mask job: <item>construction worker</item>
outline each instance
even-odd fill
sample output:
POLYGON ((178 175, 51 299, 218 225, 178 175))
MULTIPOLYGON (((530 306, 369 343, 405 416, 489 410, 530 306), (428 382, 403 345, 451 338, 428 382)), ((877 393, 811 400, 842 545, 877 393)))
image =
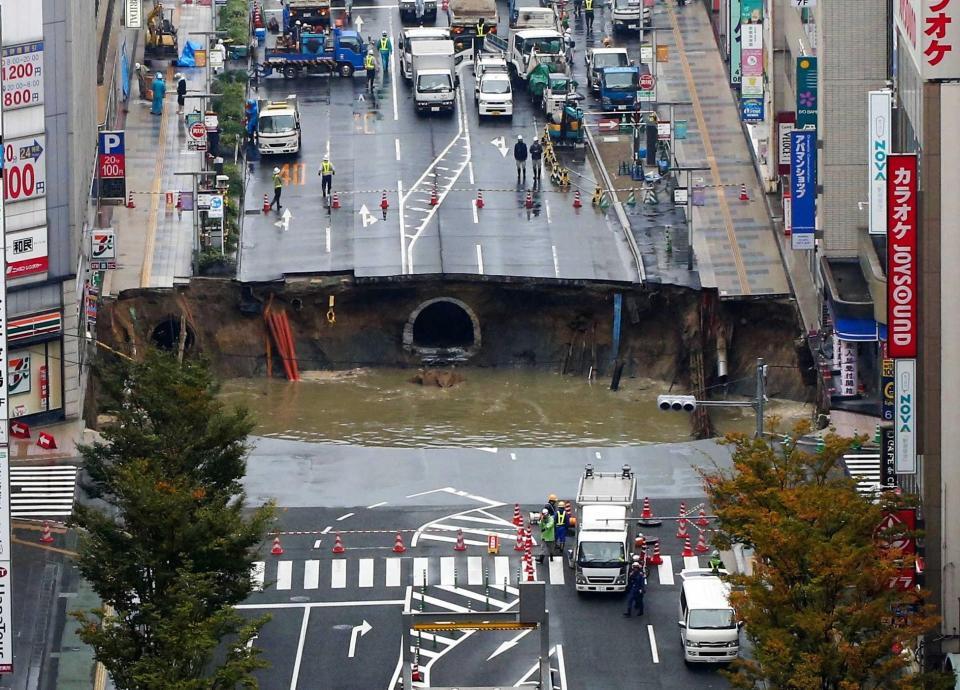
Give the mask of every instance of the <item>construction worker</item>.
POLYGON ((177 113, 182 115, 185 101, 185 96, 187 92, 187 81, 183 73, 178 73, 174 76, 177 81, 177 113))
POLYGON ((584 13, 586 24, 586 33, 591 35, 594 18, 594 0, 583 0, 584 13))
POLYGON ((486 35, 485 19, 481 16, 476 25, 476 37, 474 40, 474 62, 476 63, 479 54, 483 51, 485 35, 486 35))
POLYGON ((226 61, 226 48, 222 40, 223 39, 218 39, 216 44, 210 49, 211 54, 216 56, 211 61, 213 68, 212 72, 216 75, 224 70, 226 61))
POLYGON ((556 517, 557 503, 557 496, 554 494, 550 494, 548 497, 547 503, 543 506, 552 516, 556 517))
MULTIPOLYGON (((556 548, 561 556, 564 552, 568 524, 569 515, 568 510, 568 504, 558 504, 556 507, 555 526, 556 548)), ((538 177, 536 171, 539 164, 539 159, 534 159, 533 163, 535 175, 533 184, 537 184, 538 177)), ((533 145, 530 149, 532 156, 533 150, 533 145)), ((536 142, 535 145, 540 145, 536 142)))
POLYGON ((531 161, 531 165, 533 176, 533 185, 536 189, 540 187, 542 166, 541 162, 543 151, 542 145, 540 144, 539 139, 535 139, 529 148, 529 153, 531 161))
POLYGON ((135 71, 137 79, 139 92, 139 96, 141 100, 149 100, 148 93, 148 88, 149 68, 148 68, 140 63, 135 63, 135 71))
POLYGON ((710 567, 711 571, 714 575, 720 575, 720 570, 724 568, 724 565, 718 550, 714 550, 708 562, 708 566, 710 567))
POLYGON ((277 211, 279 212, 281 208, 281 203, 280 203, 282 187, 283 182, 282 181, 281 172, 279 167, 275 167, 273 170, 273 175, 274 197, 270 204, 270 208, 273 208, 275 203, 277 211))
POLYGON ((644 597, 646 585, 646 581, 641 564, 638 561, 631 564, 627 587, 627 608, 623 615, 626 617, 631 617, 633 608, 637 608, 637 615, 642 616, 644 612, 644 597))
MULTIPOLYGON (((523 185, 525 184, 526 166, 526 162, 528 154, 528 150, 526 144, 524 143, 522 135, 518 135, 516 143, 514 147, 514 155, 517 171, 517 185, 521 184, 521 177, 523 185)), ((555 500, 555 496, 552 498, 555 500)))
POLYGON ((392 51, 392 43, 386 31, 382 31, 381 36, 378 42, 378 50, 379 50, 382 62, 384 79, 386 79, 389 72, 389 62, 392 51))
POLYGON ((545 507, 541 512, 539 523, 542 551, 537 559, 539 563, 543 563, 545 557, 549 560, 555 553, 555 521, 553 516, 545 507))
POLYGON ((376 74, 376 64, 372 48, 368 51, 364 60, 364 66, 366 71, 368 88, 371 93, 373 93, 374 89, 376 74))
POLYGON ((334 167, 330 161, 328 155, 324 155, 318 174, 321 176, 322 188, 322 193, 325 199, 330 195, 332 186, 332 177, 335 173, 334 167))
POLYGON ((151 113, 157 115, 162 115, 163 107, 163 101, 166 88, 163 76, 160 72, 156 72, 151 88, 153 92, 152 101, 151 113))

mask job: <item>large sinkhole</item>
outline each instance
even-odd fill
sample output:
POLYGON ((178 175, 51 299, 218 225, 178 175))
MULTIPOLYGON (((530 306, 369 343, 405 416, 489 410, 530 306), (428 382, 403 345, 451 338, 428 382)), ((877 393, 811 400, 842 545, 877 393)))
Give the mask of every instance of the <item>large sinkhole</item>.
MULTIPOLYGON (((181 330, 181 318, 171 315, 156 325, 151 335, 151 340, 156 347, 163 350, 172 351, 179 349, 179 345, 181 330)), ((194 333, 190 327, 186 325, 185 346, 185 351, 190 351, 194 341, 194 333)))
POLYGON ((480 345, 480 326, 476 315, 468 305, 454 298, 443 297, 429 300, 421 304, 411 313, 404 330, 404 346, 428 362, 464 361, 477 352, 480 345))

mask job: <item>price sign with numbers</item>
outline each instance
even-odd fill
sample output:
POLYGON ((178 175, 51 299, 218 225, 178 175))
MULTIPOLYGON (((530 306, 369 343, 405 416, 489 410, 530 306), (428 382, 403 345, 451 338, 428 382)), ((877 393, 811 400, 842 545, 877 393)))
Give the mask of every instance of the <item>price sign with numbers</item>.
POLYGON ((3 108, 9 110, 44 104, 43 71, 43 41, 19 45, 4 47, 2 51, 2 67, 0 71, 2 78, 2 94, 3 108))
POLYGON ((7 204, 46 196, 45 160, 45 134, 37 134, 21 138, 8 140, 3 143, 3 166, 5 173, 4 200, 7 204))

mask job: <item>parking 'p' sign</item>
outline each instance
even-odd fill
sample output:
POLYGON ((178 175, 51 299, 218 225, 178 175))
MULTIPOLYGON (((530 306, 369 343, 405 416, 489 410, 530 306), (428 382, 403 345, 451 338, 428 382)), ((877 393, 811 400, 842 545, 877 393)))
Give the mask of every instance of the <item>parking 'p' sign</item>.
POLYGON ((124 131, 104 131, 99 133, 99 154, 98 159, 99 177, 104 178, 121 178, 125 176, 125 158, 124 131))
POLYGON ((45 147, 45 134, 36 134, 26 137, 8 140, 3 143, 3 166, 5 171, 4 198, 5 202, 12 203, 46 196, 45 147))

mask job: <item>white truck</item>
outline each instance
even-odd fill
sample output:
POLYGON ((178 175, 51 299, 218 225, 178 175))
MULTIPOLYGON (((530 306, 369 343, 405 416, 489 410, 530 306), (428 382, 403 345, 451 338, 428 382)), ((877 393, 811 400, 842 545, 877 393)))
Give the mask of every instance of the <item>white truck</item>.
POLYGON ((297 99, 295 95, 288 95, 285 100, 261 100, 259 104, 259 112, 257 126, 257 147, 260 155, 299 153, 301 145, 301 130, 300 117, 297 99))
POLYGON ((529 74, 535 70, 540 64, 547 63, 561 66, 566 70, 566 53, 563 37, 558 30, 551 29, 526 29, 511 32, 507 50, 507 60, 512 73, 522 81, 527 81, 529 74))
POLYGON ((421 41, 437 41, 450 40, 450 33, 449 28, 417 27, 403 29, 398 38, 397 48, 400 58, 400 66, 403 77, 409 82, 413 77, 412 58, 412 46, 421 41))
POLYGON ((454 62, 454 43, 448 39, 443 41, 421 41, 414 44, 412 50, 413 92, 417 112, 453 112, 455 108, 457 78, 454 62))
POLYGON ((578 518, 575 546, 566 553, 568 564, 575 569, 575 584, 577 592, 625 592, 633 542, 632 536, 636 530, 636 477, 628 464, 618 472, 596 472, 591 465, 587 465, 580 480, 577 495, 577 512, 578 518))
POLYGON ((588 48, 585 54, 587 81, 589 89, 595 93, 600 93, 600 78, 602 71, 605 67, 625 67, 631 64, 629 56, 626 48, 588 48))
POLYGON ((614 31, 641 30, 651 23, 651 9, 645 6, 644 0, 613 0, 612 19, 614 31))

